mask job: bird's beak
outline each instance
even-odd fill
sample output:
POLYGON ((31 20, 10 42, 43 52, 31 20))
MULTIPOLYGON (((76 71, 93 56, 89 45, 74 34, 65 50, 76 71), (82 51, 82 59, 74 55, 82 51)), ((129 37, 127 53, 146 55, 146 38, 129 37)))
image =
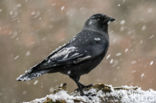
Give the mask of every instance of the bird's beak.
POLYGON ((115 21, 115 19, 111 17, 109 17, 108 21, 112 21, 111 22, 115 21))

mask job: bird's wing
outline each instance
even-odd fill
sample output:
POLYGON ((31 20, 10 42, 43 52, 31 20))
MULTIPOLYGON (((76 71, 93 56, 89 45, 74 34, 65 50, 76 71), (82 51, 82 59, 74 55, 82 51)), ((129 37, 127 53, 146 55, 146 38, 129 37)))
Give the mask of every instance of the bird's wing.
POLYGON ((73 46, 66 46, 54 52, 51 52, 53 53, 49 56, 47 58, 37 65, 36 65, 34 69, 39 70, 44 70, 55 67, 61 66, 72 65, 77 64, 83 61, 90 59, 91 57, 90 55, 81 50, 81 51, 77 48, 73 46))
POLYGON ((89 59, 90 57, 91 59, 91 56, 86 54, 85 52, 81 50, 81 51, 77 48, 73 46, 68 46, 64 48, 63 48, 53 55, 51 55, 51 57, 46 60, 48 60, 47 62, 48 64, 46 65, 53 64, 53 66, 67 65, 72 64, 76 64, 89 59))

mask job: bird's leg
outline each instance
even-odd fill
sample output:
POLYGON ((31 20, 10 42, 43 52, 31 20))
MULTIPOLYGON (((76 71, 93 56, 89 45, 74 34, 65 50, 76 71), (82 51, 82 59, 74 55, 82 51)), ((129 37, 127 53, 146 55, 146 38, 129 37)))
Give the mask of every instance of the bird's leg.
POLYGON ((83 96, 84 95, 83 90, 83 88, 81 84, 77 81, 75 81, 78 87, 79 92, 80 90, 80 95, 83 96))
POLYGON ((74 80, 78 87, 79 92, 80 90, 80 95, 84 95, 83 90, 82 84, 79 82, 80 76, 71 76, 70 74, 70 78, 72 78, 74 80))
POLYGON ((86 85, 84 85, 79 82, 82 88, 82 89, 87 88, 89 88, 93 86, 92 84, 86 85))

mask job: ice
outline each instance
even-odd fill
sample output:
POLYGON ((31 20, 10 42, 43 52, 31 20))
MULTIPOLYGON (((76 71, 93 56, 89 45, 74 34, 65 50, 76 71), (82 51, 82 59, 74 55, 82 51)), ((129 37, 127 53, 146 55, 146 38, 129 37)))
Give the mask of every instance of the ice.
POLYGON ((148 65, 153 65, 154 63, 154 61, 150 61, 150 64, 148 65))

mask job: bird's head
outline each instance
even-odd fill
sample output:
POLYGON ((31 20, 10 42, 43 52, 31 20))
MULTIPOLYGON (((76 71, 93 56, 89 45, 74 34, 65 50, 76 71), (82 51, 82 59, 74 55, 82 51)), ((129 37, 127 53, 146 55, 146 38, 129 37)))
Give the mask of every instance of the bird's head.
POLYGON ((115 19, 106 15, 102 14, 95 14, 91 16, 86 22, 84 28, 92 29, 97 30, 101 30, 105 32, 109 31, 108 30, 108 23, 111 22, 115 21, 115 19))

